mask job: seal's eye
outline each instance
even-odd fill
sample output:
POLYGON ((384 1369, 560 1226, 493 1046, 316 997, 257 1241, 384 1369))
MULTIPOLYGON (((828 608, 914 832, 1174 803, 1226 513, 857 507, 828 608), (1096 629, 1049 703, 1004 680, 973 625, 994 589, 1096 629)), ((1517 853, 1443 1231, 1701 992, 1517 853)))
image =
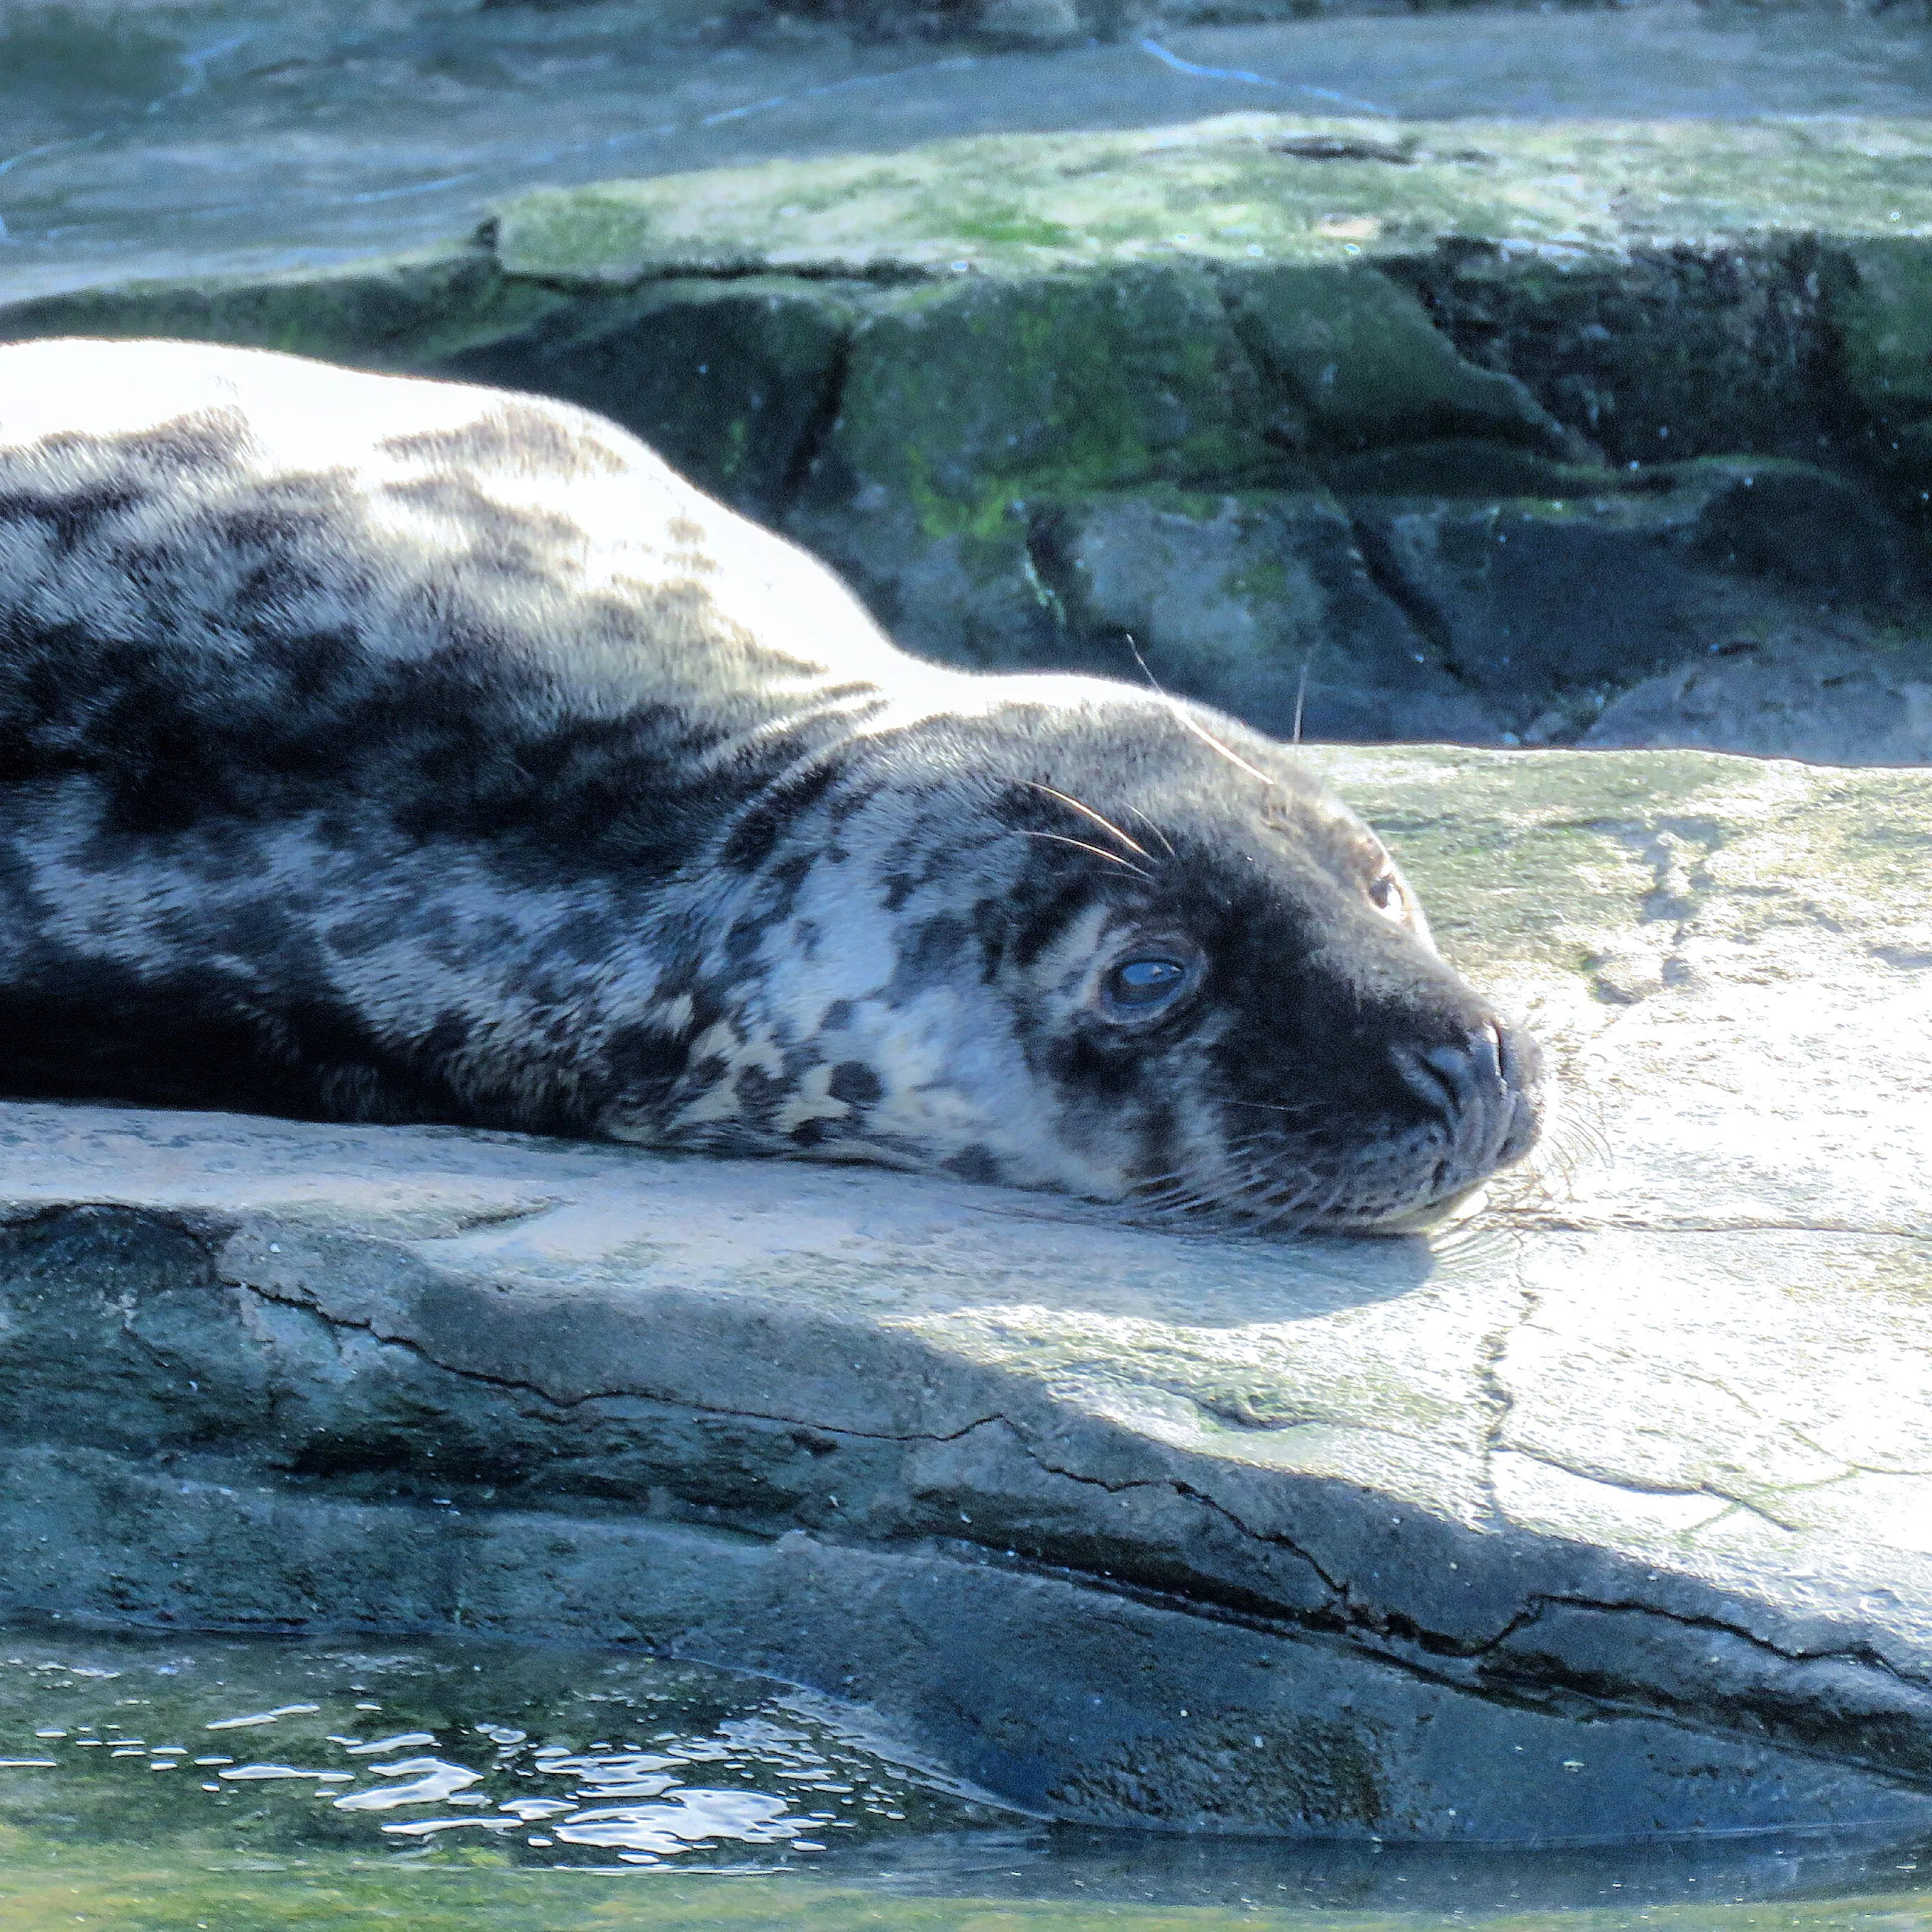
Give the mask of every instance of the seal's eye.
POLYGON ((1114 1006, 1138 1012, 1152 1010, 1169 1002, 1184 986, 1189 976, 1186 964, 1170 957, 1149 956, 1130 958, 1114 968, 1105 982, 1108 999, 1114 1006))

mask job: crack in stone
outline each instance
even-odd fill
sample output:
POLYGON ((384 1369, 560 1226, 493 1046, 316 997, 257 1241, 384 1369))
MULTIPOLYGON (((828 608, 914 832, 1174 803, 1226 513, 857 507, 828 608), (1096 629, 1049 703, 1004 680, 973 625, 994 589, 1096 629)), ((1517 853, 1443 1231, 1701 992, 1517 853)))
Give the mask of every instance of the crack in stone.
POLYGON ((1644 1481, 1640 1478, 1611 1475, 1580 1466, 1550 1454, 1517 1444, 1510 1445, 1508 1452, 1578 1479, 1635 1496, 1688 1498, 1700 1497, 1725 1507, 1725 1515, 1740 1510, 1755 1516, 1776 1529, 1789 1532, 1790 1527, 1754 1503, 1706 1485, 1684 1486, 1644 1481))
MULTIPOLYGON (((1134 1490, 1164 1490, 1198 1504, 1227 1522, 1244 1540, 1257 1545, 1280 1548, 1306 1565, 1338 1604, 1346 1604, 1350 1598, 1347 1584, 1331 1575, 1309 1552, 1286 1536, 1258 1532, 1227 1506, 1181 1479, 1172 1478, 1125 1478, 1118 1482, 1069 1470, 1047 1461, 1010 1421, 998 1418, 1012 1434, 1023 1454, 1046 1473, 1100 1489, 1110 1494, 1120 1494, 1134 1490)), ((1284 1614, 1293 1615, 1283 1606, 1284 1614)))
POLYGON ((954 1442, 989 1423, 1007 1420, 998 1411, 975 1419, 955 1431, 938 1434, 862 1430, 796 1416, 707 1404, 686 1395, 670 1398, 640 1388, 596 1388, 572 1396, 558 1396, 534 1382, 443 1362, 416 1338, 381 1333, 373 1321, 359 1321, 322 1310, 311 1301, 277 1294, 256 1284, 237 1280, 234 1283, 261 1300, 313 1313, 332 1327, 366 1334, 382 1345, 398 1348, 440 1372, 487 1386, 532 1396, 556 1408, 568 1411, 592 1401, 633 1400, 657 1402, 700 1414, 767 1423, 857 1440, 912 1444, 954 1442))
MULTIPOLYGON (((1042 1473, 1112 1494, 1164 1490, 1220 1518, 1247 1544, 1284 1551, 1318 1580, 1330 1606, 1306 1610, 1274 1602, 1264 1612, 1202 1594, 1174 1592, 1080 1566, 1005 1554, 1004 1546, 966 1538, 946 1538, 987 1559, 1064 1577, 1100 1592, 1162 1604, 1186 1614, 1347 1645, 1403 1673, 1496 1702, 1545 1708, 1552 1696, 1580 1698, 1588 1708, 1667 1724, 1696 1735, 1730 1735, 1735 1730, 1681 1708, 1664 1686, 1627 1682, 1622 1690, 1507 1669, 1504 1647, 1552 1609, 1563 1607, 1642 1618, 1738 1640, 1764 1656, 1795 1667, 1838 1663, 1922 1696, 1928 1690, 1867 1645, 1812 1651, 1790 1649, 1716 1617, 1673 1610, 1655 1604, 1557 1592, 1536 1592, 1492 1635, 1474 1643, 1426 1629, 1388 1605, 1368 1601, 1288 1536, 1258 1532, 1228 1506, 1179 1478, 1108 1478, 1064 1468, 1041 1453, 1010 1416, 996 1410, 944 1434, 862 1431, 826 1425, 807 1418, 676 1400, 670 1405, 700 1413, 804 1429, 836 1438, 940 1445, 998 1424, 1042 1473)), ((1500 1373, 1511 1336, 1537 1313, 1541 1296, 1523 1280, 1516 1313, 1482 1342, 1478 1366, 1491 1413, 1484 1451, 1484 1485, 1496 1528, 1515 1528, 1496 1504, 1492 1461, 1515 1400, 1500 1373)), ((558 1408, 644 1394, 632 1389, 598 1390, 565 1401, 532 1383, 441 1363, 427 1346, 245 1282, 236 1283, 263 1301, 306 1308, 332 1327, 360 1330, 460 1378, 530 1395, 558 1408)), ((1782 1748, 1826 1762, 1873 1768, 1905 1782, 1920 1775, 1879 1754, 1840 1750, 1790 1735, 1790 1724, 1761 1721, 1761 1731, 1782 1748)), ((1708 1491, 1660 1489, 1652 1493, 1707 1496, 1732 1509, 1751 1507, 1708 1491)), ((1230 1587, 1251 1605, 1267 1600, 1261 1589, 1230 1587)), ((1556 1459, 1518 1451, 1575 1475, 1556 1459)))
POLYGON ((1874 1671, 1917 1696, 1932 1694, 1932 1675, 1924 1682, 1905 1672, 1872 1646, 1856 1645, 1836 1649, 1797 1649, 1783 1646, 1746 1628, 1709 1615, 1673 1610, 1654 1604, 1627 1599, 1594 1598, 1574 1592, 1533 1593, 1526 1598, 1523 1609, 1493 1636, 1466 1654, 1474 1661, 1492 1653, 1520 1630, 1534 1625, 1549 1609, 1573 1608, 1610 1614, 1654 1618, 1684 1628, 1732 1638, 1780 1663, 1801 1667, 1816 1664, 1844 1664, 1874 1671))
POLYGON ((1510 1319, 1478 1342, 1475 1366, 1481 1400, 1489 1411, 1480 1453, 1480 1478, 1486 1525, 1494 1529, 1513 1527, 1497 1496, 1495 1479, 1495 1458, 1506 1447, 1503 1438, 1516 1399, 1502 1372, 1511 1340, 1540 1312, 1543 1296, 1527 1274, 1520 1243, 1515 1256, 1516 1310, 1510 1319))

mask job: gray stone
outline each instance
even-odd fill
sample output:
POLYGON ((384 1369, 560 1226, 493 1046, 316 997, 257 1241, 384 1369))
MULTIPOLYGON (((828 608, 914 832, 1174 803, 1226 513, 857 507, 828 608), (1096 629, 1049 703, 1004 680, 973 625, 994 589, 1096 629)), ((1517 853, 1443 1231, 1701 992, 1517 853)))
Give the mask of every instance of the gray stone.
POLYGON ((771 275, 727 281, 672 280, 619 295, 588 297, 544 316, 531 327, 418 365, 424 372, 559 397, 610 417, 644 439, 684 474, 746 513, 770 520, 782 513, 836 402, 840 366, 864 291, 771 275))
POLYGON ((1073 0, 985 0, 976 23, 980 32, 1000 45, 1052 48, 1070 44, 1086 37, 1087 26, 1073 0))
POLYGON ((1576 706, 1586 723, 1610 695, 1670 668, 1706 658, 1711 646, 1790 616, 1794 607, 1869 606, 1911 594, 1917 569, 1902 533, 1868 490, 1808 465, 1774 458, 1706 459, 1648 473, 1633 488, 1608 472, 1562 472, 1588 493, 1556 496, 1356 496, 1348 499, 1358 540, 1379 582, 1392 591, 1418 631, 1469 693, 1521 734, 1553 707, 1576 706))
POLYGON ((1223 281, 1232 321, 1259 370, 1306 422, 1305 438, 1348 450, 1432 436, 1486 436, 1557 452, 1565 447, 1559 427, 1518 379, 1465 361, 1412 291, 1375 269, 1294 265, 1228 273, 1223 281))
POLYGON ((872 1706, 967 1778, 1058 1816, 1218 1829, 1502 1840, 1864 1819, 1921 1833, 1932 1820, 1932 776, 1651 753, 1518 753, 1423 748, 1307 753, 1395 842, 1454 956, 1546 1040, 1563 1097, 1540 1167, 1494 1190, 1487 1216, 1438 1241, 1278 1244, 1142 1231, 1097 1208, 892 1174, 688 1160, 502 1136, 21 1105, 0 1109, 0 1611, 224 1628, 464 1629, 621 1641, 769 1671, 872 1706))
POLYGON ((1828 630, 1814 626, 1791 627, 1762 638, 1748 637, 1720 640, 1696 659, 1639 684, 1612 701, 1576 741, 1584 746, 1612 747, 1677 746, 1846 765, 1932 764, 1932 646, 1837 627, 1828 630))
POLYGON ((1228 495, 1127 491, 1078 499, 1036 520, 1032 550, 1037 578, 1053 587, 1066 629, 1096 668, 1131 679, 1146 672, 1167 688, 1219 705, 1278 736, 1360 740, 1433 738, 1496 742, 1504 728, 1496 715, 1468 694, 1367 572, 1343 507, 1326 490, 1228 495))
MULTIPOLYGON (((1770 232, 1720 240, 1709 231, 1661 244, 1655 236, 1632 236, 1629 247, 1515 251, 1505 242, 1447 249, 1406 268, 1433 321, 1468 361, 1520 379, 1551 416, 1618 465, 1749 452, 1823 459, 1857 443, 1856 424, 1826 372, 1836 358, 1834 298, 1848 275, 1836 246, 1822 250, 1780 223, 1770 232)), ((1744 190, 1779 199, 1774 170, 1744 190)))
POLYGON ((1121 268, 1104 278, 1066 273, 1015 278, 962 275, 878 297, 851 338, 836 415, 815 460, 806 501, 862 514, 885 502, 908 511, 928 537, 982 529, 1006 500, 1052 491, 1208 478, 1229 482, 1280 472, 1283 459, 1262 436, 1262 387, 1210 276, 1197 266, 1180 262, 1121 268))

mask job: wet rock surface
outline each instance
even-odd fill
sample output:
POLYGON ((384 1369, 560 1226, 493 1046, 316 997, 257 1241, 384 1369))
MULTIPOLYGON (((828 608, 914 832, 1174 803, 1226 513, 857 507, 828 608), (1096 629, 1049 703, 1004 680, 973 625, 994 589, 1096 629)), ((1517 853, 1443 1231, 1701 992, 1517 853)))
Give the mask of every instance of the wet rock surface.
POLYGON ((1854 1819, 1922 1830, 1932 1812, 1932 1352, 1926 1344, 1932 1132, 1932 786, 1920 772, 1828 772, 1701 754, 1371 749, 1309 753, 1395 842, 1455 959, 1539 1029, 1560 1069, 1563 1114, 1538 1171, 1499 1185, 1484 1218, 1430 1246, 1414 1241, 1282 1244, 1143 1231, 1078 1204, 876 1174, 693 1161, 507 1136, 16 1105, 0 1112, 1 1612, 220 1628, 450 1630, 626 1642, 771 1673, 875 1707, 962 1775, 1024 1807, 1092 1822, 1505 1842, 1854 1819))

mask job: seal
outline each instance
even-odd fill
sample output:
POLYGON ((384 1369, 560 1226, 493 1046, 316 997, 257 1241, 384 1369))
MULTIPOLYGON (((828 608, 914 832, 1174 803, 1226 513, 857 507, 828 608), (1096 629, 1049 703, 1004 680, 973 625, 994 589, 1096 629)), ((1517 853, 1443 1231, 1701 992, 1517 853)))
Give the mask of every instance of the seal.
POLYGON ((1438 955, 1413 894, 1377 837, 1300 770, 1295 753, 1214 712, 1103 679, 965 674, 902 654, 823 566, 698 492, 634 440, 595 416, 539 398, 203 344, 61 340, 0 349, 0 1086, 19 1094, 518 1130, 712 1154, 854 1159, 1270 1228, 1399 1231, 1427 1224, 1532 1145, 1541 1112, 1537 1054, 1438 955))

